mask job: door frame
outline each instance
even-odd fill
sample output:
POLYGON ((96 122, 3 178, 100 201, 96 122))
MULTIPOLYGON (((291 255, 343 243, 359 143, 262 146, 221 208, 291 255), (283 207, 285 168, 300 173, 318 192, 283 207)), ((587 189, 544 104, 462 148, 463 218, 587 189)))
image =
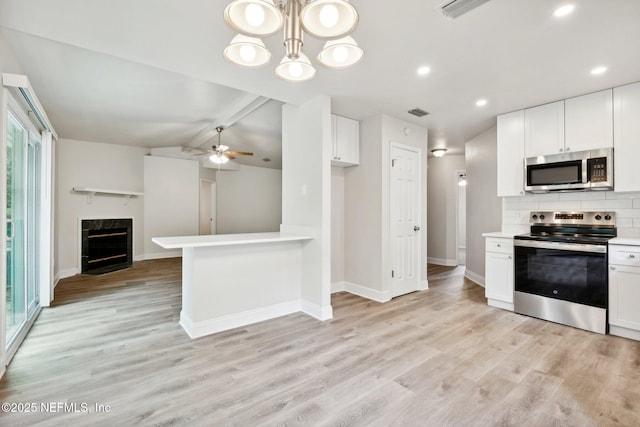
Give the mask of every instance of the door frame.
POLYGON ((419 242, 415 257, 418 277, 415 291, 424 290, 428 289, 428 283, 425 276, 423 280, 423 271, 427 267, 422 265, 423 253, 425 252, 426 230, 427 221, 425 216, 426 210, 425 202, 426 198, 423 192, 425 187, 423 180, 425 173, 423 164, 425 161, 422 157, 422 149, 416 146, 399 143, 390 139, 387 154, 387 190, 386 211, 388 215, 387 224, 386 240, 387 252, 386 261, 388 268, 383 273, 383 277, 387 277, 387 286, 389 298, 393 298, 393 280, 391 276, 391 270, 393 254, 391 245, 393 232, 393 219, 391 213, 392 187, 391 176, 392 178, 392 152, 394 148, 397 148, 413 152, 417 155, 417 187, 416 191, 418 196, 418 214, 421 236, 417 241, 419 242))

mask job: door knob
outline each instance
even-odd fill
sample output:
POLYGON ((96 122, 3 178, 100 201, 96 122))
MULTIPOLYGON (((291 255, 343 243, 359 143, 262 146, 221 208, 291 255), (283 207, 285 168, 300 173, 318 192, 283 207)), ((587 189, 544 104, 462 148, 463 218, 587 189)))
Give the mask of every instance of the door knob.
POLYGON ((414 231, 419 231, 420 230, 420 226, 414 226, 414 231))

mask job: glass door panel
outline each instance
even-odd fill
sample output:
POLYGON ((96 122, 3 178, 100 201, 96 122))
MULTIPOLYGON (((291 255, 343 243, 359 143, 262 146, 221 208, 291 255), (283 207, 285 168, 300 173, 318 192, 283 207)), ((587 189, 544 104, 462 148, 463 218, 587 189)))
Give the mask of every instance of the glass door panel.
POLYGON ((38 257, 39 253, 38 237, 40 232, 39 211, 41 197, 40 190, 41 185, 40 148, 40 142, 37 134, 29 132, 29 140, 27 146, 27 198, 26 211, 27 215, 26 220, 26 261, 27 309, 27 315, 29 319, 35 312, 39 304, 39 291, 38 287, 39 269, 38 257))
POLYGON ((6 191, 7 203, 7 270, 6 293, 6 344, 11 343, 26 322, 26 292, 25 237, 26 201, 25 197, 26 189, 26 141, 27 133, 25 129, 13 115, 9 114, 7 122, 7 187, 6 191))

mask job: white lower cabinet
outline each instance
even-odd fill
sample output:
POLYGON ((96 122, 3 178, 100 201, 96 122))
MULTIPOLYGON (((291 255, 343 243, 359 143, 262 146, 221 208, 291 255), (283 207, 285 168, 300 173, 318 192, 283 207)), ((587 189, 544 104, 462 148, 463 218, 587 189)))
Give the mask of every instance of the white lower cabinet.
POLYGON ((609 245, 609 304, 608 311, 610 334, 640 340, 640 246, 620 245, 609 245))
POLYGON ((514 275, 513 242, 512 238, 487 237, 486 241, 485 264, 485 293, 488 305, 504 309, 513 311, 514 275))

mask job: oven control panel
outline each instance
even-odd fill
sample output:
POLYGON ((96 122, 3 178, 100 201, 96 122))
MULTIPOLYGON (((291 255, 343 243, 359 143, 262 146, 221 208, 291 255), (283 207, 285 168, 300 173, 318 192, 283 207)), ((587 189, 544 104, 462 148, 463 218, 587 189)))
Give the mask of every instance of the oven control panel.
POLYGON ((564 212, 542 211, 538 211, 530 213, 530 225, 540 225, 545 224, 560 225, 569 224, 574 225, 615 226, 615 212, 602 211, 594 212, 564 212))

